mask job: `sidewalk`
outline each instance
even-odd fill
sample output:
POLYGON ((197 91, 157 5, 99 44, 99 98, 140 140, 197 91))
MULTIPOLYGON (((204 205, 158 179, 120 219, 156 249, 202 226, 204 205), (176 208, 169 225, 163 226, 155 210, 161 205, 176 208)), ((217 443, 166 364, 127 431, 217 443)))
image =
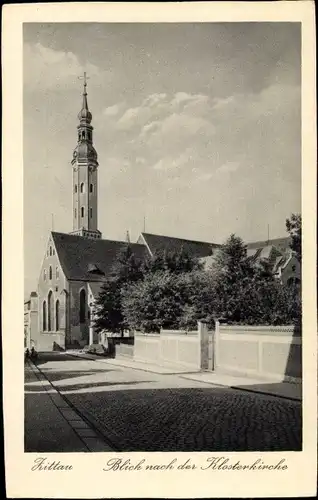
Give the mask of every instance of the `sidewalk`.
POLYGON ((141 361, 136 361, 133 359, 122 357, 110 358, 89 354, 73 351, 66 351, 66 354, 78 357, 83 359, 94 360, 98 362, 106 363, 115 366, 136 369, 153 373, 171 375, 176 374, 185 374, 189 373, 189 369, 185 368, 184 369, 166 365, 163 367, 153 364, 141 361))
POLYGON ((187 367, 183 369, 170 366, 161 367, 161 366, 141 361, 136 361, 125 357, 111 358, 104 358, 70 351, 66 353, 86 359, 93 359, 96 361, 120 367, 130 368, 163 375, 176 375, 186 379, 214 385, 272 396, 280 397, 286 399, 301 401, 302 397, 302 387, 301 383, 292 383, 272 380, 259 379, 248 377, 242 377, 234 375, 204 371, 191 372, 187 367))
POLYGON ((29 362, 25 366, 26 377, 25 388, 25 452, 85 452, 112 451, 112 449, 102 441, 94 430, 71 407, 50 383, 36 366, 29 362))

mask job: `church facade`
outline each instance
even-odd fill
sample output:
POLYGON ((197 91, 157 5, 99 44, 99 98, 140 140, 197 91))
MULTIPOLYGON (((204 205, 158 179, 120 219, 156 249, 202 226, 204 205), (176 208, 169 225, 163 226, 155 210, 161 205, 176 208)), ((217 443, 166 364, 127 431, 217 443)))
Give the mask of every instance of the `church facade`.
MULTIPOLYGON (((100 341, 94 330, 93 314, 94 302, 98 296, 103 283, 109 275, 119 253, 129 245, 136 258, 142 259, 159 251, 184 249, 208 264, 220 245, 146 233, 141 233, 135 244, 125 241, 115 241, 103 239, 98 227, 98 156, 93 144, 93 136, 92 115, 88 107, 85 75, 82 107, 78 115, 77 142, 71 162, 72 168, 72 231, 67 234, 52 231, 49 235, 40 273, 36 295, 37 299, 36 321, 37 329, 33 327, 32 338, 33 344, 38 351, 55 350, 79 347, 100 341)), ((278 259, 282 255, 288 253, 288 238, 279 239, 281 247, 278 253, 272 250, 270 256, 274 255, 278 274, 282 272, 281 262, 296 275, 299 269, 286 258, 278 259)), ((250 244, 252 254, 256 256, 261 254, 265 241, 258 245, 250 244)), ((274 239, 271 246, 275 247, 274 239)))

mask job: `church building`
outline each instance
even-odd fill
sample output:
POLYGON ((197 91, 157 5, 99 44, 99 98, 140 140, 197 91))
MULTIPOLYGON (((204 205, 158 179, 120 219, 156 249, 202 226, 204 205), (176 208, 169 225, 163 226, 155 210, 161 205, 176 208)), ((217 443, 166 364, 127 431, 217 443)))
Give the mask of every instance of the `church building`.
POLYGON ((103 239, 98 227, 98 156, 93 144, 93 136, 92 115, 88 108, 85 73, 82 107, 78 115, 77 142, 71 163, 72 167, 72 231, 68 233, 50 232, 41 268, 37 290, 37 332, 35 326, 28 337, 38 351, 55 350, 80 347, 99 341, 94 330, 92 318, 94 302, 98 296, 102 285, 109 275, 119 253, 129 245, 135 256, 140 259, 144 259, 146 255, 153 255, 156 251, 185 249, 194 256, 207 261, 212 258, 220 245, 146 233, 141 233, 136 243, 103 239))

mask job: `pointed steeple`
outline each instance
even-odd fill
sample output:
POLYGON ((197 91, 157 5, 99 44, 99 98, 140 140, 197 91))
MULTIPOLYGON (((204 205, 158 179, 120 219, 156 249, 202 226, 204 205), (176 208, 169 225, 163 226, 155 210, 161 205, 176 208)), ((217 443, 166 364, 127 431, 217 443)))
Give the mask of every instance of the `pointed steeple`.
POLYGON ((92 115, 89 110, 88 108, 87 95, 87 89, 86 91, 87 85, 87 81, 88 77, 86 76, 86 72, 84 72, 84 76, 82 77, 84 81, 83 90, 83 99, 82 108, 78 115, 78 117, 81 123, 86 124, 90 124, 92 119, 92 115))

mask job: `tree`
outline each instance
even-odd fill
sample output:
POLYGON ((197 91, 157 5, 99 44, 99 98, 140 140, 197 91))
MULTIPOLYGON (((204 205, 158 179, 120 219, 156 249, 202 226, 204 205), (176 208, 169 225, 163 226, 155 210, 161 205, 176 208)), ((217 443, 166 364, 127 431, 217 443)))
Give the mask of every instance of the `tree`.
POLYGON ((290 248, 294 251, 297 258, 299 262, 301 262, 302 246, 301 247, 302 229, 302 219, 300 214, 292 214, 290 219, 286 219, 286 229, 289 234, 291 239, 290 248))
POLYGON ((184 302, 185 291, 174 274, 166 270, 159 270, 153 273, 149 273, 145 275, 144 279, 127 287, 122 290, 122 297, 123 315, 130 328, 135 329, 140 329, 146 332, 159 332, 161 328, 178 328, 178 322, 184 302))
POLYGON ((154 272, 159 271, 166 271, 176 273, 190 272, 194 270, 198 270, 202 269, 202 266, 197 258, 188 252, 181 246, 181 248, 177 250, 163 250, 155 252, 153 256, 148 256, 145 260, 143 265, 143 269, 144 273, 154 272))
POLYGON ((95 308, 95 316, 94 323, 97 333, 104 330, 122 334, 127 325, 122 313, 121 294, 121 290, 131 283, 136 282, 142 278, 142 264, 140 260, 136 259, 129 245, 119 253, 111 271, 110 276, 103 285, 99 296, 96 301, 95 308))

